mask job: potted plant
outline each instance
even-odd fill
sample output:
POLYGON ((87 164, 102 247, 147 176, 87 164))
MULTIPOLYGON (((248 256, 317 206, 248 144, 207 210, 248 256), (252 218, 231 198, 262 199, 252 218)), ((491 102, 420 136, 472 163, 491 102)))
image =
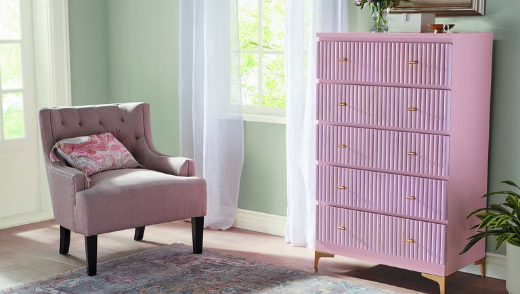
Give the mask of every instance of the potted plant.
POLYGON ((370 8, 373 21, 373 27, 372 32, 387 32, 388 30, 387 17, 390 11, 390 9, 394 4, 393 0, 355 0, 357 5, 362 9, 367 6, 370 8))
MULTIPOLYGON (((513 191, 498 191, 485 194, 483 197, 487 197, 493 195, 502 195, 506 196, 505 202, 498 204, 490 204, 489 207, 477 209, 470 214, 468 218, 474 215, 480 219, 480 223, 471 229, 477 229, 477 233, 469 238, 469 242, 461 252, 461 254, 466 252, 480 240, 489 236, 494 236, 496 243, 496 250, 507 242, 507 289, 510 294, 520 294, 520 198, 520 193, 513 191)), ((520 190, 520 187, 512 181, 503 181, 502 183, 506 184, 512 187, 516 190, 520 190)))

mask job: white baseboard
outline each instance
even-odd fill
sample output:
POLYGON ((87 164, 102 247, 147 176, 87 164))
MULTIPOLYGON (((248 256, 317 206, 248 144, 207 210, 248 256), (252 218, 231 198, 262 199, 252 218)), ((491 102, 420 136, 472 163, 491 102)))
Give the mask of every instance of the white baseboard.
MULTIPOLYGON (((505 280, 507 271, 506 268, 506 257, 507 256, 493 253, 486 253, 486 277, 490 277, 505 280)), ((470 265, 460 270, 460 271, 468 273, 480 275, 480 266, 474 265, 470 265)))
POLYGON ((233 227, 245 229, 279 236, 285 236, 285 228, 287 220, 285 216, 281 216, 259 212, 249 210, 239 209, 238 208, 237 213, 233 227))
MULTIPOLYGON (((248 210, 238 209, 235 221, 232 227, 234 227, 280 236, 285 236, 285 228, 287 221, 286 217, 248 210)), ((489 277, 505 280, 506 278, 506 256, 492 253, 486 253, 486 276, 489 277)), ((480 266, 471 265, 460 270, 463 272, 480 275, 480 266)))
POLYGON ((42 221, 49 220, 54 218, 53 213, 49 211, 32 211, 34 212, 29 212, 0 218, 0 229, 3 229, 23 225, 42 221))

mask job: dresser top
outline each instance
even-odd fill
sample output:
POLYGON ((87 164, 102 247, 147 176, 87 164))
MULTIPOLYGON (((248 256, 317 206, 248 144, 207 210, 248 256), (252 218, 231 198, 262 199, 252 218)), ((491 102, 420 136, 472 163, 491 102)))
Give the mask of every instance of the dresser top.
POLYGON ((456 40, 475 39, 493 39, 493 32, 461 33, 448 33, 444 34, 424 33, 377 33, 355 32, 353 33, 318 33, 317 36, 319 41, 336 41, 340 40, 359 41, 370 41, 393 42, 397 41, 406 42, 451 42, 456 40))

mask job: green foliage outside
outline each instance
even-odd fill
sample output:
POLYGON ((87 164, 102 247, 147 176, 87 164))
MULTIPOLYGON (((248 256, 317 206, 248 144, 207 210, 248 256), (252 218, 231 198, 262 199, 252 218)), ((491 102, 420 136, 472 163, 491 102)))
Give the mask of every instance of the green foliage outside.
POLYGON ((5 44, 0 44, 0 69, 2 89, 16 89, 22 87, 21 57, 20 44, 12 43, 7 43, 5 44))
POLYGON ((24 126, 23 103, 23 99, 21 93, 15 94, 4 94, 2 99, 3 113, 4 139, 11 139, 24 137, 24 126))
POLYGON ((258 0, 239 0, 239 25, 240 51, 260 51, 264 53, 261 58, 259 53, 253 52, 242 52, 240 58, 241 63, 242 87, 242 92, 244 105, 258 106, 280 108, 285 108, 285 83, 283 51, 285 30, 285 4, 283 0, 262 0, 260 6, 258 0), (260 79, 260 67, 262 67, 262 85, 259 85, 260 79), (260 8, 263 16, 261 20, 262 26, 260 26, 260 8), (260 41, 260 30, 262 34, 262 41, 260 41), (260 99, 260 93, 262 93, 262 99, 260 99))
POLYGON ((19 0, 0 0, 0 39, 20 39, 19 16, 19 0))
MULTIPOLYGON (((19 0, 0 0, 0 40, 8 41, 0 44, 0 82, 3 90, 16 89, 20 89, 23 87, 22 82, 21 52, 21 46, 18 40, 20 37, 19 0)), ((11 139, 24 137, 23 93, 9 93, 2 95, 1 103, 3 111, 1 117, 3 125, 3 135, 4 139, 11 139)))
POLYGON ((23 114, 23 110, 18 108, 11 107, 4 112, 4 139, 11 139, 24 137, 23 114))

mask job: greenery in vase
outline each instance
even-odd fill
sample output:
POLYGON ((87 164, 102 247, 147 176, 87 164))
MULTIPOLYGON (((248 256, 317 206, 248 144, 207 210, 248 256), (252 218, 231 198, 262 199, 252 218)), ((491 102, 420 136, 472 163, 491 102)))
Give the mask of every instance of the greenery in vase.
MULTIPOLYGON (((477 209, 470 214, 468 218, 474 215, 480 219, 480 223, 472 228, 479 232, 467 239, 470 241, 460 253, 461 254, 465 253, 479 241, 484 238, 490 236, 494 236, 496 243, 496 250, 506 242, 516 246, 520 246, 520 194, 513 191, 498 191, 485 194, 483 197, 487 197, 493 195, 506 195, 505 202, 498 204, 490 204, 489 207, 477 209)), ((502 183, 506 184, 520 191, 520 187, 512 181, 503 181, 502 183)))
POLYGON ((370 8, 374 23, 377 29, 381 29, 385 25, 387 21, 385 17, 384 17, 386 13, 388 13, 390 8, 394 7, 394 1, 388 0, 355 0, 357 5, 362 9, 367 6, 370 8))

